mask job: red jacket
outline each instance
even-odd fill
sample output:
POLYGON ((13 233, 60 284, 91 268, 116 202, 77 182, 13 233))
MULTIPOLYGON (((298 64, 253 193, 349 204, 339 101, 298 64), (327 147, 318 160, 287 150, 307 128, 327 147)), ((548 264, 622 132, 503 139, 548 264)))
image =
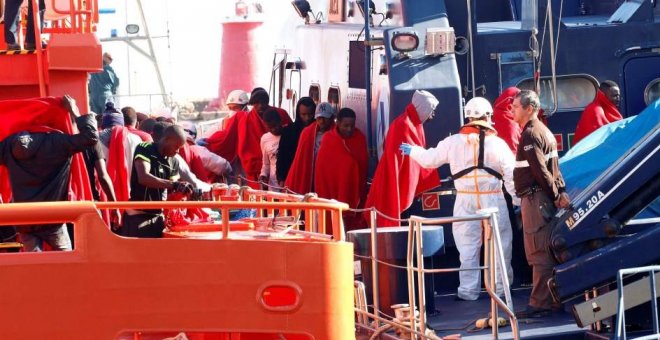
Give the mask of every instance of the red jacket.
POLYGON ((576 128, 573 143, 574 145, 597 129, 605 125, 622 119, 623 118, 618 109, 606 96, 601 90, 598 90, 596 97, 593 102, 588 105, 583 112, 576 128))
MULTIPOLYGON (((382 156, 375 172, 365 206, 366 208, 374 207, 379 211, 391 217, 399 219, 401 213, 412 205, 414 197, 439 185, 439 176, 436 169, 424 169, 408 157, 404 157, 399 149, 401 142, 426 147, 424 129, 414 106, 411 104, 406 107, 406 111, 392 122, 386 136, 382 156)), ((377 221, 378 226, 400 226, 399 222, 384 218, 379 215, 377 221)))

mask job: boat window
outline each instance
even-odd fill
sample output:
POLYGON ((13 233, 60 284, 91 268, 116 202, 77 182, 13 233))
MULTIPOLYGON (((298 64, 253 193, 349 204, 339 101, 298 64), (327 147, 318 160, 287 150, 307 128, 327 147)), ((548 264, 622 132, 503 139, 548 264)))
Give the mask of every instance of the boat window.
POLYGON ((349 70, 349 88, 362 89, 366 89, 365 61, 364 58, 365 52, 364 41, 349 41, 349 62, 348 66, 349 70))
POLYGON ((309 97, 311 97, 316 104, 319 104, 320 100, 320 94, 321 90, 320 89, 320 85, 316 84, 311 84, 309 88, 309 97))
MULTIPOLYGON (((596 79, 588 75, 577 75, 573 76, 563 76, 557 77, 557 99, 558 103, 554 103, 552 92, 552 77, 542 77, 540 83, 540 94, 541 106, 545 111, 549 113, 557 111, 580 111, 590 103, 592 102, 596 95, 597 91, 597 84, 596 79)), ((533 79, 529 78, 520 82, 517 86, 521 89, 534 89, 534 83, 533 79)))
POLYGON ((660 99, 660 78, 656 78, 648 84, 646 88, 644 93, 644 97, 646 105, 649 105, 659 99, 660 99))
POLYGON ((328 97, 327 99, 330 104, 334 106, 335 110, 339 110, 341 103, 340 89, 335 86, 333 86, 329 88, 328 93, 328 97))

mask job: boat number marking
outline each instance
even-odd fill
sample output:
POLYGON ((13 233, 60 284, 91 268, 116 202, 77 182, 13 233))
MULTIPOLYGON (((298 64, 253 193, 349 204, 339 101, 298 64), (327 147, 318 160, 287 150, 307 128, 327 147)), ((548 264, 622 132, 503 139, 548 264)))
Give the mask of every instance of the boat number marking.
POLYGON ((571 216, 566 220, 566 224, 570 231, 572 230, 576 223, 582 218, 593 208, 594 208, 597 204, 605 195, 599 190, 596 194, 592 195, 586 202, 587 203, 576 208, 571 216))

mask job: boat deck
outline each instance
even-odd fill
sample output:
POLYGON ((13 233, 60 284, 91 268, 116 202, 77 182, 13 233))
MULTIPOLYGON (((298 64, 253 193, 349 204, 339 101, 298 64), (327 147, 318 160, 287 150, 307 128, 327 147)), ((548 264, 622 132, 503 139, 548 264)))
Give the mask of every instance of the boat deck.
MULTIPOLYGON (((462 339, 491 339, 491 328, 475 330, 475 323, 477 319, 487 317, 490 311, 490 301, 486 293, 482 293, 479 299, 475 301, 455 301, 455 294, 445 295, 437 295, 435 301, 436 314, 429 316, 428 325, 435 330, 437 335, 444 336, 461 333, 462 339)), ((584 330, 576 326, 573 316, 568 312, 561 312, 544 318, 524 319, 518 320, 521 333, 521 338, 526 339, 534 338, 541 339, 560 337, 566 340, 573 339, 584 339, 584 330)), ((519 287, 511 291, 515 310, 521 310, 525 308, 531 291, 531 287, 519 287)), ((500 339, 512 339, 511 326, 500 327, 500 339)), ((500 310, 500 317, 506 317, 500 310)), ((567 311, 571 307, 567 305, 567 311)))

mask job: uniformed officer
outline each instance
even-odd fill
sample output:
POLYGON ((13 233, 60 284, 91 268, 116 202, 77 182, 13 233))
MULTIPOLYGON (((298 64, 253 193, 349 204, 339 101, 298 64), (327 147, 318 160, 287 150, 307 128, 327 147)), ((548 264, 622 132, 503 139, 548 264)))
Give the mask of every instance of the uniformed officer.
POLYGON ((553 267, 555 263, 548 246, 551 230, 547 223, 553 216, 556 208, 567 208, 570 204, 570 200, 565 190, 565 184, 559 168, 556 140, 551 132, 537 117, 540 107, 540 101, 538 96, 534 91, 522 90, 515 98, 512 105, 515 120, 523 129, 516 157, 516 165, 514 171, 514 180, 516 193, 521 199, 521 207, 523 224, 525 248, 527 259, 533 270, 533 287, 527 309, 519 313, 519 317, 538 317, 550 314, 553 307, 553 300, 547 282, 551 277, 553 267))

